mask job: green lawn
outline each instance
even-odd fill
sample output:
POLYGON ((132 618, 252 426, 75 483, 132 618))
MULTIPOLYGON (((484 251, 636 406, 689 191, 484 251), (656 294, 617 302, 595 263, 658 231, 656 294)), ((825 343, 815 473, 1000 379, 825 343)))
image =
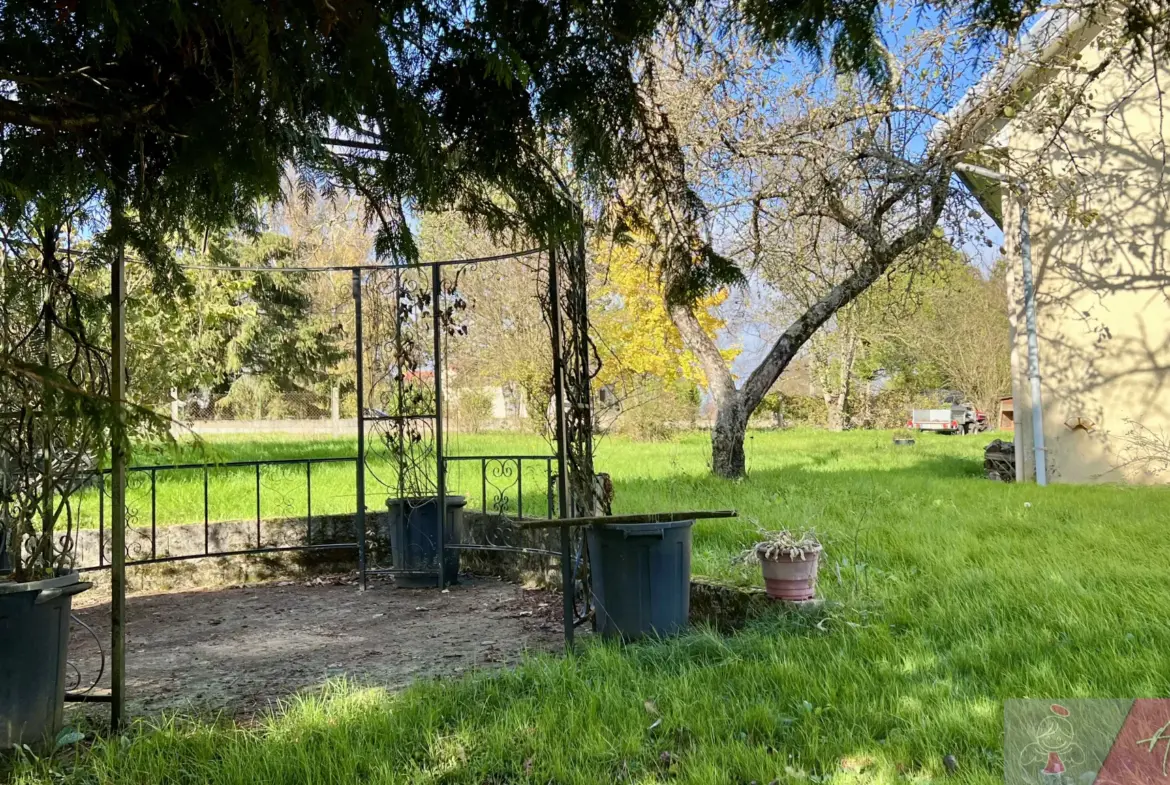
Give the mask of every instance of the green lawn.
MULTIPOLYGON (((206 514, 210 521, 252 520, 256 515, 257 468, 250 466, 229 466, 230 462, 283 460, 307 458, 352 458, 358 453, 355 438, 294 439, 273 437, 248 439, 216 437, 194 444, 186 442, 166 450, 139 448, 131 458, 132 467, 194 466, 181 469, 159 468, 153 473, 157 525, 202 523, 205 512, 204 476, 206 472, 206 514)), ((303 463, 261 466, 259 476, 261 518, 302 517, 311 509, 313 516, 353 512, 356 508, 355 464, 347 463, 314 463, 309 470, 303 463)), ((539 436, 518 434, 453 435, 448 455, 551 455, 551 447, 539 436)), ((546 515, 548 507, 548 467, 544 461, 523 462, 524 514, 546 515)), ((366 478, 368 508, 381 508, 397 482, 389 464, 375 448, 371 451, 366 478)), ((482 507, 484 490, 480 462, 455 461, 450 464, 448 480, 451 492, 465 494, 473 506, 482 507)), ((129 525, 150 528, 151 471, 131 471, 128 476, 129 525)), ((81 496, 77 519, 82 528, 97 528, 100 516, 98 491, 93 489, 81 496)), ((516 512, 516 492, 510 488, 507 494, 508 508, 516 512)), ((511 480, 497 480, 499 486, 511 485, 511 480)), ((489 506, 494 495, 488 486, 489 506)))
MULTIPOLYGON (((1002 782, 1002 699, 1009 698, 1170 696, 1170 488, 1000 486, 980 478, 981 439, 924 436, 913 448, 893 448, 889 433, 756 433, 748 448, 750 478, 740 482, 718 481, 705 473, 706 441, 699 434, 661 445, 604 440, 597 466, 615 477, 617 510, 736 507, 744 518, 696 525, 694 572, 744 583, 759 583, 756 571, 732 565, 732 556, 752 542, 755 527, 815 527, 827 544, 821 592, 834 603, 821 616, 775 615, 729 638, 701 630, 671 641, 619 647, 590 640, 574 658, 539 657, 512 671, 418 685, 399 695, 336 686, 318 697, 300 699, 254 728, 181 721, 139 727, 125 742, 99 742, 76 768, 61 762, 67 782, 169 783, 574 783, 675 781, 682 783, 887 783, 942 780, 944 755, 956 755, 960 771, 947 782, 1002 782)), ((51 782, 43 767, 19 775, 29 782, 51 782)), ((462 437, 459 446, 482 453, 477 439, 462 437)))

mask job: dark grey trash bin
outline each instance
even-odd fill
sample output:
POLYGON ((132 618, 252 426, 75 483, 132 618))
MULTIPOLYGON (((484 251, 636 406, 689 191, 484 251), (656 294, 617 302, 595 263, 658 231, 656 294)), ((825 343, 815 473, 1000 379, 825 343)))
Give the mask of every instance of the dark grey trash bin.
POLYGON ((72 572, 49 579, 25 583, 0 582, 0 751, 23 744, 38 745, 44 741, 51 752, 53 738, 62 727, 72 597, 90 588, 92 583, 80 581, 77 572, 72 572))
POLYGON ((692 530, 693 520, 649 525, 618 525, 589 527, 588 534, 590 569, 597 630, 603 637, 630 640, 647 635, 666 636, 679 632, 687 626, 689 611, 692 530))
MULTIPOLYGON (((394 569, 406 571, 401 575, 395 577, 400 586, 415 587, 436 587, 438 579, 438 524, 437 497, 415 497, 404 499, 388 498, 388 522, 392 564, 394 569)), ((465 500, 463 496, 448 495, 446 499, 447 517, 443 541, 448 544, 457 542, 457 532, 462 531, 462 517, 465 500)), ((457 581, 460 561, 458 550, 445 549, 444 560, 445 579, 451 584, 457 581)))

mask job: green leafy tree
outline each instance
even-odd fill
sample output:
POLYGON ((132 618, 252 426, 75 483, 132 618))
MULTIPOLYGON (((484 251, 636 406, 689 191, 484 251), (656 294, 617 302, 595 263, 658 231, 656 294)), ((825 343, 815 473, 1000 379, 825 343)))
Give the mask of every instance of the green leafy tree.
POLYGON ((241 401, 259 391, 257 379, 271 392, 302 390, 322 393, 334 367, 350 353, 345 345, 341 325, 333 314, 316 306, 311 288, 314 283, 308 275, 277 272, 276 267, 300 265, 300 250, 288 236, 267 233, 253 239, 233 237, 214 240, 206 254, 198 257, 203 264, 223 268, 218 270, 193 269, 175 296, 159 297, 141 277, 138 293, 127 307, 132 397, 152 404, 167 400, 172 386, 186 392, 201 388, 225 393, 244 378, 248 380, 238 394, 241 401), (233 267, 274 269, 270 271, 232 271, 233 267))
POLYGON ((910 301, 886 306, 883 319, 875 328, 871 362, 882 367, 891 378, 892 385, 917 397, 940 389, 959 390, 980 409, 994 416, 1001 396, 1011 394, 1010 333, 1004 264, 997 264, 987 275, 954 250, 938 259, 933 267, 909 281, 907 277, 874 295, 888 298, 891 291, 910 289, 910 301))

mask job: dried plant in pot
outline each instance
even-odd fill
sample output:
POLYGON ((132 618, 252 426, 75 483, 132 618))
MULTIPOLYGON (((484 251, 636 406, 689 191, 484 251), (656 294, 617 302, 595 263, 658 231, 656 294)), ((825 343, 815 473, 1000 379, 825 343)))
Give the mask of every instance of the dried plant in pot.
POLYGON ((766 591, 770 598, 795 602, 811 600, 815 597, 819 558, 823 549, 814 532, 808 531, 798 535, 786 530, 771 532, 761 530, 761 540, 744 554, 745 560, 757 562, 761 565, 766 591))
POLYGON ((909 446, 913 446, 916 442, 916 432, 907 426, 903 428, 896 429, 893 434, 892 441, 893 445, 902 447, 909 446))

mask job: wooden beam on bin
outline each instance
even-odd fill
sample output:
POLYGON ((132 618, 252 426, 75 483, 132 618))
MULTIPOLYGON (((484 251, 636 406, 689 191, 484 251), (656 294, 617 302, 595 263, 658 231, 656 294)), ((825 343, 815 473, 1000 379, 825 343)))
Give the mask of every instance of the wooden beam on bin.
POLYGON ((699 511, 665 512, 571 518, 525 521, 518 524, 519 529, 537 529, 567 527, 587 525, 631 525, 644 524, 648 525, 696 520, 719 519, 738 517, 737 510, 715 510, 713 511, 699 511))

